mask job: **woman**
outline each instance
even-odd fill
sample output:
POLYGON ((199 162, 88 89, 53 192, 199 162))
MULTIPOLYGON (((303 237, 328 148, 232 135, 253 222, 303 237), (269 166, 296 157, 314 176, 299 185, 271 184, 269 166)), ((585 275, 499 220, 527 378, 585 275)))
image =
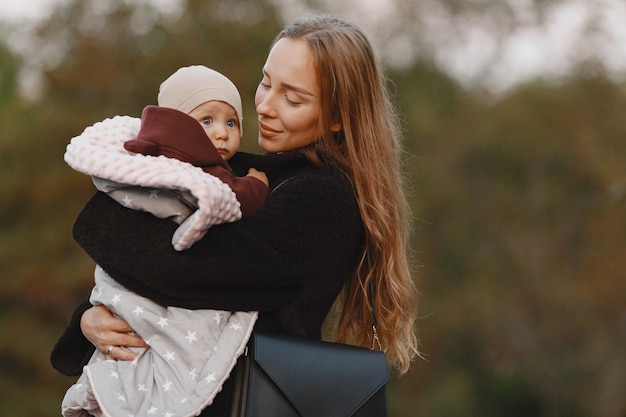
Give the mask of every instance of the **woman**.
MULTIPOLYGON (((262 211, 238 222, 214 227, 188 251, 174 252, 169 245, 174 228, 170 223, 143 213, 125 209, 101 193, 95 195, 81 212, 74 226, 74 238, 98 264, 125 287, 162 304, 190 308, 259 311, 256 329, 320 339, 322 324, 336 298, 339 310, 334 339, 338 341, 371 347, 373 338, 371 304, 377 320, 377 335, 390 364, 401 373, 407 371, 418 349, 414 327, 417 300, 407 257, 409 214, 403 192, 399 165, 400 151, 397 121, 385 88, 385 80, 367 37, 355 26, 337 19, 319 16, 297 21, 279 33, 270 50, 255 97, 259 123, 259 146, 269 154, 262 156, 239 153, 230 161, 236 172, 243 173, 253 166, 268 175, 271 193, 262 211)), ((106 309, 82 303, 52 353, 52 363, 60 372, 77 375, 95 348, 105 353, 110 346, 146 346, 125 322, 113 317, 106 309)), ((229 384, 202 415, 227 415, 229 384)), ((117 360, 133 360, 133 353, 114 348, 107 357, 117 360)))

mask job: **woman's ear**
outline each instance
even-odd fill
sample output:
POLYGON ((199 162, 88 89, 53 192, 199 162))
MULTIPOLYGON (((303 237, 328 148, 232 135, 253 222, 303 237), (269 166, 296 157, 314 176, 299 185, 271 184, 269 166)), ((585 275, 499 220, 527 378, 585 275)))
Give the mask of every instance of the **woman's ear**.
POLYGON ((342 129, 342 124, 338 122, 331 126, 331 131, 335 133, 338 132, 340 132, 342 129))

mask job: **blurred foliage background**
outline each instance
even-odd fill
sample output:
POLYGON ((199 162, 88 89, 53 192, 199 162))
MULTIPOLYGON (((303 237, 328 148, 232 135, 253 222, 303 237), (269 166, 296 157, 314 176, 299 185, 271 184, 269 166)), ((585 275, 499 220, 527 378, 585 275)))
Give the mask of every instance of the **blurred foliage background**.
MULTIPOLYGON (((370 31, 383 57, 405 129, 406 165, 416 223, 412 243, 416 261, 416 280, 421 292, 419 331, 426 360, 418 360, 409 374, 390 382, 389 393, 390 417, 543 416, 626 417, 626 117, 626 84, 608 73, 598 61, 584 57, 560 80, 532 80, 495 94, 479 82, 461 83, 443 69, 437 57, 437 43, 429 35, 427 0, 395 0, 395 18, 376 21, 366 7, 350 2, 243 0, 131 1, 66 0, 35 26, 0 26, 0 258, 0 416, 60 416, 60 400, 74 379, 59 375, 50 367, 47 356, 78 301, 87 295, 92 283, 93 262, 73 242, 70 232, 74 218, 94 190, 89 178, 70 169, 62 160, 66 143, 90 124, 118 114, 140 116, 143 106, 155 103, 159 83, 180 66, 203 63, 232 77, 243 95, 245 132, 256 132, 253 96, 269 44, 285 21, 302 12, 321 7, 362 24, 370 31)), ((449 0, 439 2, 452 32, 470 16, 482 15, 499 37, 519 24, 506 2, 461 2, 449 0)), ((539 22, 552 0, 528 0, 539 22)), ((255 134, 247 134, 242 148, 257 152, 255 134)))

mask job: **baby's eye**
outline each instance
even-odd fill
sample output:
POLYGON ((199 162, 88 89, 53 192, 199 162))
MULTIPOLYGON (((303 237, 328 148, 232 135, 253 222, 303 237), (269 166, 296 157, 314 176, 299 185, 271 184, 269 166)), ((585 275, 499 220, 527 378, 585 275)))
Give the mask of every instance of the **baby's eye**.
POLYGON ((235 128, 236 126, 236 122, 234 120, 230 120, 227 122, 227 126, 231 128, 235 128))
POLYGON ((200 123, 207 126, 213 123, 212 119, 207 117, 208 118, 205 118, 201 119, 200 123))

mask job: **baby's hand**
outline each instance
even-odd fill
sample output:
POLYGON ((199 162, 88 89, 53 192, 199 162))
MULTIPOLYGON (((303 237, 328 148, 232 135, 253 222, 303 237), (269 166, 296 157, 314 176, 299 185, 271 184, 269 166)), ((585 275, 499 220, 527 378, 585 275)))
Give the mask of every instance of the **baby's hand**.
POLYGON ((248 172, 247 176, 251 176, 256 178, 263 182, 266 186, 269 186, 269 182, 267 176, 264 172, 259 171, 254 168, 250 168, 248 172))

